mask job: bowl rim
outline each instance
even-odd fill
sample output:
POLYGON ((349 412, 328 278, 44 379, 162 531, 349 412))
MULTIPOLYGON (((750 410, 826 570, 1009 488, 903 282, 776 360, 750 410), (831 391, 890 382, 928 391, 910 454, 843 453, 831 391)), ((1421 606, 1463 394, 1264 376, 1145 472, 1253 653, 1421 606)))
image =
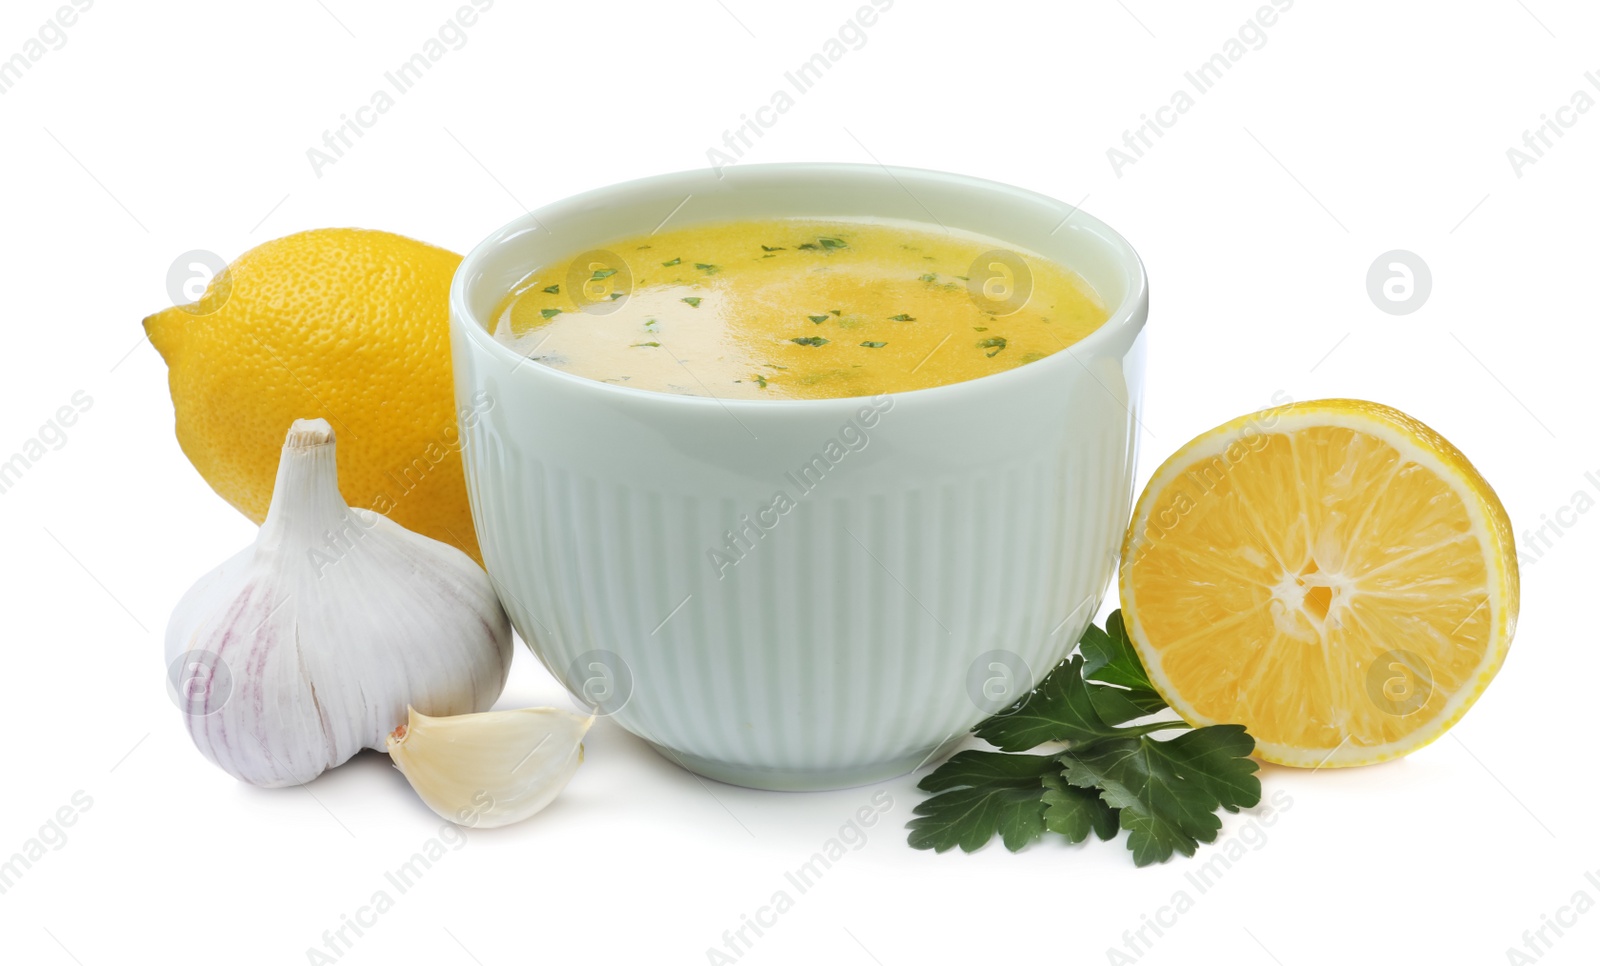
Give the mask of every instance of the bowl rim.
POLYGON ((766 185, 790 177, 824 174, 844 176, 887 175, 909 193, 902 179, 924 182, 939 181, 986 193, 1004 194, 1058 211, 1063 216, 1052 235, 1070 219, 1104 243, 1121 264, 1126 282, 1125 296, 1100 326, 1076 342, 1033 362, 971 379, 893 393, 894 399, 932 399, 1001 389, 1018 380, 1072 363, 1088 371, 1079 353, 1099 354, 1109 343, 1136 338, 1147 320, 1148 278, 1141 258, 1129 242, 1109 225, 1078 207, 1039 192, 988 179, 932 169, 847 162, 778 162, 717 169, 695 168, 619 182, 571 195, 520 215, 487 236, 463 258, 453 277, 449 295, 450 326, 461 330, 474 347, 536 378, 553 378, 579 392, 587 391, 637 402, 648 399, 657 405, 772 412, 788 408, 851 410, 885 394, 810 398, 753 399, 690 395, 643 389, 600 381, 548 366, 524 366, 527 356, 493 338, 485 322, 469 306, 466 289, 475 282, 478 264, 505 243, 532 230, 550 233, 542 219, 562 215, 564 209, 580 208, 630 189, 666 189, 703 182, 708 175, 722 182, 745 180, 766 185))

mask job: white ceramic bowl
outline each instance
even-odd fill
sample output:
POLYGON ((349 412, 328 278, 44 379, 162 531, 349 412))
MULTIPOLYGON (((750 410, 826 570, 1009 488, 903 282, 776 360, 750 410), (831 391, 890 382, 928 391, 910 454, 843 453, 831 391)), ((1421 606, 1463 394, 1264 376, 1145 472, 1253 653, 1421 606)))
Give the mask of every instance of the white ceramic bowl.
POLYGON ((1020 694, 1068 653, 1102 600, 1129 514, 1148 298, 1144 271, 1134 250, 1106 225, 1064 203, 1021 189, 952 174, 878 166, 804 163, 683 172, 598 189, 513 220, 466 256, 451 294, 452 348, 471 506, 486 565, 520 634, 566 687, 676 762, 711 778, 765 789, 820 789, 865 783, 909 772, 960 739, 972 725, 1020 694), (730 400, 654 393, 586 379, 530 361, 492 338, 484 325, 512 285, 532 270, 667 224, 775 217, 899 220, 980 233, 1067 265, 1087 280, 1113 311, 1107 324, 1066 351, 981 379, 874 399, 730 400))

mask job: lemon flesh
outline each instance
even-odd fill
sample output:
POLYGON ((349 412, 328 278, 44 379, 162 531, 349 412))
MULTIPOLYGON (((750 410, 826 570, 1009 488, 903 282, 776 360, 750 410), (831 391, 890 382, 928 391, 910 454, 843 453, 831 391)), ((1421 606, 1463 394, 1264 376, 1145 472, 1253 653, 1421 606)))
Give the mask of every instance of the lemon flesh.
POLYGON ((1192 724, 1239 723, 1255 735, 1259 757, 1286 765, 1335 768, 1402 757, 1438 737, 1477 699, 1504 661, 1517 616, 1519 586, 1511 524, 1496 495, 1458 449, 1422 423, 1392 408, 1359 400, 1332 399, 1292 404, 1234 420, 1192 440, 1160 466, 1138 501, 1124 545, 1118 582, 1128 631, 1158 690, 1192 724))

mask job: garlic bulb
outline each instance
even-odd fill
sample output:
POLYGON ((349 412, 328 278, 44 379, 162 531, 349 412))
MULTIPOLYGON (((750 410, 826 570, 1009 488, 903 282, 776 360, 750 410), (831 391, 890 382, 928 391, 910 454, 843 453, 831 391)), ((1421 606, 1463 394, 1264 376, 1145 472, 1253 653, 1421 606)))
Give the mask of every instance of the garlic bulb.
POLYGON ((366 748, 384 749, 387 734, 404 720, 409 705, 443 716, 491 707, 505 685, 511 661, 511 627, 486 574, 464 552, 401 527, 382 515, 348 506, 337 488, 334 435, 326 420, 296 420, 287 435, 267 516, 254 543, 195 584, 179 602, 166 630, 168 668, 203 668, 207 676, 182 683, 188 731, 204 756, 242 781, 269 788, 304 783, 366 748))
POLYGON ((583 759, 581 741, 595 718, 553 708, 533 708, 434 718, 411 709, 406 722, 388 737, 388 750, 395 764, 430 808, 446 820, 468 827, 495 828, 526 819, 550 804, 568 782, 583 759))

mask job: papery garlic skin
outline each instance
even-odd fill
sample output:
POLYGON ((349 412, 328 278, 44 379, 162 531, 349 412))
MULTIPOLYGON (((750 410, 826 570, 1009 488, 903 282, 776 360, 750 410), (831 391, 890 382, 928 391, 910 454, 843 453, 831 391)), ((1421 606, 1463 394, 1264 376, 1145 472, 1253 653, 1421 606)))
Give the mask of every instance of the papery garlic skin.
POLYGON ((167 628, 166 655, 169 663, 187 652, 210 652, 227 672, 232 687, 205 694, 185 722, 200 752, 239 780, 266 787, 301 784, 344 762, 364 748, 384 749, 386 737, 414 706, 442 716, 488 709, 504 688, 512 658, 512 628, 485 572, 460 550, 405 529, 382 515, 348 506, 337 489, 334 434, 325 420, 297 420, 287 436, 268 514, 254 543, 195 584, 178 603, 167 628))
POLYGON ((434 718, 411 709, 407 723, 389 736, 387 746, 392 759, 425 803, 438 815, 458 825, 479 828, 496 828, 524 820, 546 807, 568 783, 583 758, 582 740, 595 717, 551 708, 531 708, 434 718))

